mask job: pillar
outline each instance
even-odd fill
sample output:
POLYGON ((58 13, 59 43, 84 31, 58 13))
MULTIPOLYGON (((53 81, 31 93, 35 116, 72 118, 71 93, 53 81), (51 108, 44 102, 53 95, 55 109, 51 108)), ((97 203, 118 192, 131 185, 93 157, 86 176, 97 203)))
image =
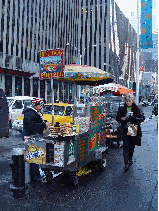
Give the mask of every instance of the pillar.
POLYGON ((2 78, 1 87, 5 93, 5 76, 6 75, 2 74, 2 78))
POLYGON ((45 80, 45 100, 47 104, 47 80, 45 80))
POLYGON ((15 75, 12 75, 12 97, 16 96, 15 95, 15 75))
POLYGON ((22 77, 22 96, 24 96, 24 77, 22 77))
POLYGON ((69 102, 69 91, 70 93, 69 83, 67 86, 67 98, 69 102))
POLYGON ((38 80, 38 98, 40 98, 40 80, 38 80))
POLYGON ((72 97, 71 101, 75 100, 74 99, 74 97, 75 91, 74 93, 75 88, 74 90, 74 84, 72 84, 72 97))
POLYGON ((77 99, 79 103, 80 101, 80 85, 77 85, 77 99))
POLYGON ((64 101, 64 83, 62 81, 62 87, 63 99, 63 103, 64 101))
POLYGON ((33 94, 33 78, 30 78, 30 95, 32 98, 33 94))
POLYGON ((59 87, 60 85, 58 80, 58 84, 57 95, 57 99, 59 102, 59 87))

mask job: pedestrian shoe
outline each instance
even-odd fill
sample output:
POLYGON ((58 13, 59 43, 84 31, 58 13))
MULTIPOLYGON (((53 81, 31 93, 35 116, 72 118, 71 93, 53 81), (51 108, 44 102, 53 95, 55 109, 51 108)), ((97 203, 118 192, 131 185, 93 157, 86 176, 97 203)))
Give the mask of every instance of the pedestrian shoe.
POLYGON ((130 170, 129 169, 129 164, 125 164, 124 171, 130 170))
POLYGON ((130 162, 129 160, 129 165, 132 165, 133 163, 132 159, 130 162))

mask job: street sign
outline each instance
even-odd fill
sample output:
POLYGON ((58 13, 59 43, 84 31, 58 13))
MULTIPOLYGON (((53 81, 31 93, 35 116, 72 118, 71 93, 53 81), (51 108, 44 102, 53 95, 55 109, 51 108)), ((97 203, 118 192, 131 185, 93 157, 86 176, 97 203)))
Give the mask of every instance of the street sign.
POLYGON ((40 79, 43 79, 64 77, 63 64, 63 50, 61 49, 56 49, 58 50, 53 50, 41 51, 39 52, 39 56, 40 74, 40 79))

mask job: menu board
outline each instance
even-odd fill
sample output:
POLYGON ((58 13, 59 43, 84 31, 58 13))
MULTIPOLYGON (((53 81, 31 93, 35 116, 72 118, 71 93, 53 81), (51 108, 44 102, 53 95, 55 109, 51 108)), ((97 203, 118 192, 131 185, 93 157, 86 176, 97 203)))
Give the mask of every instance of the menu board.
POLYGON ((55 166, 64 167, 64 147, 65 143, 63 142, 55 142, 54 147, 54 164, 55 166))
POLYGON ((84 162, 85 164, 86 156, 86 138, 82 138, 84 139, 78 141, 79 156, 79 165, 83 164, 84 162))
POLYGON ((68 160, 67 165, 75 161, 75 155, 76 157, 75 152, 75 141, 74 140, 70 140, 70 142, 68 146, 68 160))
POLYGON ((102 107, 100 106, 92 106, 91 109, 91 130, 98 128, 102 126, 102 107))
POLYGON ((89 153, 90 153, 95 150, 101 147, 105 144, 106 139, 106 135, 104 129, 103 131, 101 130, 97 130, 97 131, 90 134, 89 135, 89 153))

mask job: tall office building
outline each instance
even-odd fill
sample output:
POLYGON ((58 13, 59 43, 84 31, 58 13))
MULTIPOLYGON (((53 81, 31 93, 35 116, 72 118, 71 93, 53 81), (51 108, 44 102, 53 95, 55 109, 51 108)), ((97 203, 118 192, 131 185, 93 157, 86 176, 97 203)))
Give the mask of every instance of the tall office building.
MULTIPOLYGON (((134 81, 136 53, 136 33, 125 16, 117 5, 113 0, 0 0, 0 85, 5 91, 7 96, 24 95, 36 96, 43 97, 47 101, 50 96, 50 80, 40 80, 30 76, 39 74, 39 63, 38 52, 44 50, 62 48, 64 51, 64 64, 69 64, 77 62, 81 57, 81 64, 84 65, 94 66, 111 73, 116 83, 121 75, 127 85, 128 81, 134 81)), ((56 81, 54 84, 55 100, 65 100, 71 96, 71 84, 60 84, 56 81), (63 93, 60 97, 59 91, 63 87, 63 93)))

